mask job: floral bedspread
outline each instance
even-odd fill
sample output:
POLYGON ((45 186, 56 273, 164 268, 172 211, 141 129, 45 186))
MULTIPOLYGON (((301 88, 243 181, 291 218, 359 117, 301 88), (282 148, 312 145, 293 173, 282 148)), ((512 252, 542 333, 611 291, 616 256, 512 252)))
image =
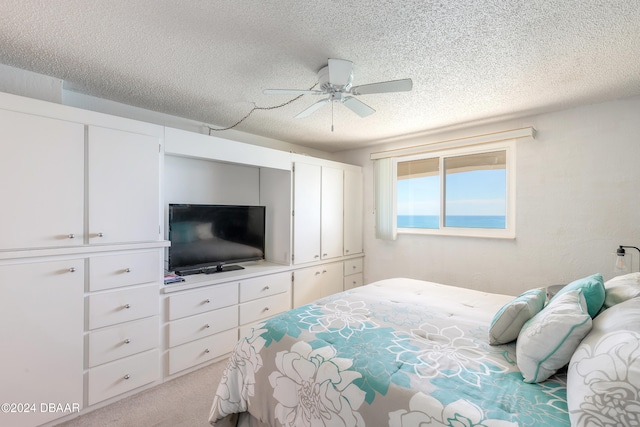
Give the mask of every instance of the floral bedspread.
POLYGON ((258 424, 272 426, 388 426, 392 427, 437 426, 463 427, 480 426, 569 426, 565 380, 560 374, 540 384, 525 384, 515 362, 515 345, 489 346, 488 341, 488 325, 495 312, 513 297, 407 279, 389 279, 331 296, 274 317, 261 324, 248 336, 240 340, 231 356, 213 401, 210 418, 212 426, 235 424, 236 414, 248 412, 258 424))

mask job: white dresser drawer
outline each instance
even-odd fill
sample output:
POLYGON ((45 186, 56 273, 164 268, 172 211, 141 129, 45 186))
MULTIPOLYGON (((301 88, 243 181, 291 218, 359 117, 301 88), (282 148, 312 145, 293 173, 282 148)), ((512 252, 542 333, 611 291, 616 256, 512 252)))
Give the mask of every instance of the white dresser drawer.
POLYGON ((189 317, 176 320, 169 323, 169 347, 173 347, 223 331, 238 327, 238 305, 231 306, 189 317))
POLYGON ((90 369, 88 373, 88 404, 91 405, 157 380, 160 376, 160 358, 158 349, 139 354, 122 359, 90 369))
POLYGON ((108 291, 101 293, 88 295, 89 325, 89 329, 95 329, 142 318, 157 315, 159 311, 159 293, 158 284, 128 289, 113 291, 108 291))
POLYGON ((98 330, 91 332, 88 336, 89 343, 88 362, 88 367, 92 367, 148 350, 159 347, 159 316, 154 316, 140 320, 126 323, 98 330))
POLYGON ((169 375, 221 356, 231 352, 235 346, 238 340, 237 329, 234 329, 217 334, 181 345, 173 348, 169 350, 169 375))
POLYGON ((344 274, 345 276, 363 272, 363 258, 353 258, 355 259, 351 259, 344 261, 344 274))
POLYGON ((240 282, 240 302, 244 302, 280 293, 289 291, 291 284, 291 272, 285 272, 261 277, 244 280, 240 282))
POLYGON ((346 290, 361 286, 362 286, 363 282, 363 275, 364 274, 360 273, 358 274, 354 274, 347 276, 344 277, 344 290, 346 290))
POLYGON ((89 291, 95 291, 152 282, 160 282, 161 274, 160 254, 158 250, 151 251, 134 252, 123 254, 99 256, 92 256, 89 260, 89 291))
POLYGON ((238 283, 228 283, 230 284, 214 285, 201 290, 193 291, 188 291, 180 294, 170 295, 168 299, 169 309, 169 320, 177 319, 236 304, 238 303, 238 283))
POLYGON ((241 325, 258 321, 258 320, 273 316, 288 310, 291 308, 291 294, 287 292, 247 302, 240 305, 240 314, 239 316, 241 325))

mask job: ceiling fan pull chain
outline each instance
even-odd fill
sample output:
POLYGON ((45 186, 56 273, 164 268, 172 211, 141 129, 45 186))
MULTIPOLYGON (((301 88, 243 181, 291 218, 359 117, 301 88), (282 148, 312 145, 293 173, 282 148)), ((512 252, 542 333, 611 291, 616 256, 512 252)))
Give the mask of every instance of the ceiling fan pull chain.
POLYGON ((332 100, 331 105, 332 110, 331 117, 332 119, 331 128, 332 133, 334 130, 334 103, 332 100))

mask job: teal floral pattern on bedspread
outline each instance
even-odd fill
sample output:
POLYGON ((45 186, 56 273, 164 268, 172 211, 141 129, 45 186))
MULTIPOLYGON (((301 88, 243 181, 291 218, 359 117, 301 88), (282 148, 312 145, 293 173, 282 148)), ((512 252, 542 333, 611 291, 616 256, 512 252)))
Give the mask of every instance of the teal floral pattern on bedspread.
POLYGON ((413 302, 409 300, 390 301, 382 296, 361 292, 344 292, 276 316, 254 328, 250 335, 240 340, 231 356, 214 398, 210 420, 213 425, 229 425, 216 423, 235 413, 249 412, 254 417, 272 426, 387 426, 398 427, 439 426, 458 427, 487 426, 569 426, 566 401, 566 386, 562 376, 555 376, 540 384, 525 384, 515 362, 515 345, 489 346, 488 341, 488 323, 464 316, 464 310, 453 314, 438 307, 430 307, 423 299, 413 302))

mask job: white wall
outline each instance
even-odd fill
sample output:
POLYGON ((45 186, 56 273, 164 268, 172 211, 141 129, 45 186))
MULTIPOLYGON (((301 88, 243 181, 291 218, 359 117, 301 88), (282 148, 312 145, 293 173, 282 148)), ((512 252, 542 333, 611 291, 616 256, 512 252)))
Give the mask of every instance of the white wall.
MULTIPOLYGON (((365 177, 365 283, 391 277, 410 277, 477 289, 514 295, 529 288, 564 283, 594 273, 601 273, 607 279, 613 276, 613 254, 619 245, 640 245, 640 107, 640 96, 627 99, 475 127, 348 152, 340 153, 340 161, 363 165, 365 177), (536 140, 519 142, 517 149, 517 238, 512 240, 413 235, 400 235, 396 241, 385 241, 374 239, 373 182, 371 152, 517 128, 532 126, 537 130, 536 140)), ((633 251, 635 270, 638 266, 637 251, 633 251)))
POLYGON ((259 168, 221 163, 212 161, 172 156, 166 156, 164 168, 164 204, 175 203, 257 205, 261 202, 259 192, 260 186, 259 168))

